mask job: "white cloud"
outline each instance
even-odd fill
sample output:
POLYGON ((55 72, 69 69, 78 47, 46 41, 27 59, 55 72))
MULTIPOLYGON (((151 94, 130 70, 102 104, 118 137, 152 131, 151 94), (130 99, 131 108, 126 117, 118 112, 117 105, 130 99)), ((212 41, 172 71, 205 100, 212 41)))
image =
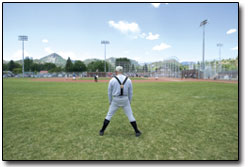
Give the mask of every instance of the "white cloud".
POLYGON ((228 34, 228 35, 236 32, 238 30, 234 29, 231 29, 227 31, 226 34, 228 34))
POLYGON ((238 46, 235 47, 230 49, 232 50, 235 51, 233 50, 238 50, 238 46))
POLYGON ((143 39, 152 40, 160 39, 159 38, 160 35, 158 34, 154 34, 154 35, 150 32, 149 31, 148 35, 145 33, 136 34, 133 38, 134 39, 138 39, 139 37, 143 39))
POLYGON ((151 3, 151 5, 152 5, 156 8, 158 8, 160 5, 160 3, 151 3))
POLYGON ((110 24, 108 25, 120 31, 121 33, 126 34, 132 38, 133 39, 143 38, 143 39, 145 38, 149 40, 154 40, 159 39, 160 34, 153 34, 150 32, 149 31, 148 35, 145 33, 140 33, 141 31, 138 24, 134 22, 130 23, 129 23, 125 21, 121 21, 117 22, 117 23, 112 20, 111 19, 108 23, 110 24))
MULTIPOLYGON (((151 3, 152 6, 156 8, 160 8, 158 7, 162 4, 160 3, 151 3)), ((163 4, 168 5, 170 3, 165 3, 163 4)))
POLYGON ((129 23, 126 21, 121 21, 117 22, 117 23, 112 20, 111 20, 108 22, 110 26, 122 32, 123 33, 128 33, 130 32, 135 33, 139 33, 140 31, 139 25, 137 23, 133 22, 129 23))
POLYGON ((145 38, 149 40, 154 40, 159 39, 159 34, 156 34, 154 35, 150 32, 149 31, 149 35, 145 38))
POLYGON ((140 35, 139 33, 139 37, 144 38, 146 37, 146 34, 145 33, 141 33, 140 35))
MULTIPOLYGON (((22 50, 18 50, 12 54, 11 60, 21 60, 22 58, 22 50)), ((24 51, 24 58, 27 57, 31 57, 31 54, 29 53, 25 50, 24 51)))
POLYGON ((48 40, 47 39, 43 39, 42 42, 44 43, 48 43, 48 40))
POLYGON ((49 54, 54 53, 54 51, 48 47, 44 48, 45 52, 47 52, 49 54))
POLYGON ((164 50, 171 47, 171 46, 165 43, 161 43, 160 45, 157 45, 152 48, 152 50, 154 50, 159 51, 164 50))

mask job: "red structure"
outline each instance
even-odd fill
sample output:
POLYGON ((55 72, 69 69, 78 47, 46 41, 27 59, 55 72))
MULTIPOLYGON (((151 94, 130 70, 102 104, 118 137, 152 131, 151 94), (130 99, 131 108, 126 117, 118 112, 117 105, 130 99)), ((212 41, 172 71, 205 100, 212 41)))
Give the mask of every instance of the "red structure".
POLYGON ((47 74, 49 72, 47 71, 40 71, 40 74, 47 74))

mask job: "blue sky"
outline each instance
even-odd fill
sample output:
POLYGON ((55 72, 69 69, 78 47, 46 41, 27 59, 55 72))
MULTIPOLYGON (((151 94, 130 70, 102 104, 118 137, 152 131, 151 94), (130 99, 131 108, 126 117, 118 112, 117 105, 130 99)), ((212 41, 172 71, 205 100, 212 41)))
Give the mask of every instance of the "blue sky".
POLYGON ((29 39, 25 44, 25 56, 33 57, 33 59, 39 59, 51 53, 56 52, 66 59, 68 57, 74 60, 84 60, 88 58, 95 58, 104 59, 104 47, 101 43, 101 40, 107 40, 111 42, 107 47, 107 58, 112 57, 126 57, 137 60, 142 63, 168 59, 172 57, 176 57, 181 61, 201 61, 202 57, 202 29, 200 25, 201 20, 208 19, 208 23, 205 28, 206 30, 206 46, 205 59, 210 60, 219 59, 219 50, 216 43, 223 43, 222 52, 222 58, 236 58, 238 51, 238 3, 167 3, 156 4, 146 3, 5 3, 3 6, 3 60, 17 60, 22 58, 21 43, 18 39, 18 35, 28 35, 29 39))

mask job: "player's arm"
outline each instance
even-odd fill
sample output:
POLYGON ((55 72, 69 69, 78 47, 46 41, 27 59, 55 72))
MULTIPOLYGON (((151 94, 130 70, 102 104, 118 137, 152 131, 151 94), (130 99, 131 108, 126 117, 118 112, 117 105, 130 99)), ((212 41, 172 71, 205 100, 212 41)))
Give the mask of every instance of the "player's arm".
POLYGON ((108 91, 109 104, 111 104, 112 100, 112 87, 113 89, 112 82, 112 78, 109 83, 108 90, 108 91))
POLYGON ((128 82, 129 80, 128 85, 129 83, 128 88, 128 97, 131 104, 133 93, 133 89, 131 80, 129 78, 128 82))

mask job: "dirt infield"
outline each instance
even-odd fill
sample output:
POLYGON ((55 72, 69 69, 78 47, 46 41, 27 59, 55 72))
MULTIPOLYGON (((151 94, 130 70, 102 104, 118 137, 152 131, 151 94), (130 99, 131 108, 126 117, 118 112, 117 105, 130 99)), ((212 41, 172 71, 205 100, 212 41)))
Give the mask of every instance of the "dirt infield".
MULTIPOLYGON (((146 78, 148 79, 136 80, 132 80, 133 83, 137 83, 154 82, 210 82, 233 83, 238 83, 238 81, 226 80, 217 80, 193 79, 188 79, 170 78, 157 78, 159 79, 151 78, 146 78)), ((84 80, 78 79, 74 80, 69 78, 37 78, 35 79, 31 79, 34 81, 51 82, 84 82, 94 82, 94 80, 84 80)), ((100 80, 97 82, 109 82, 109 80, 100 80)))

